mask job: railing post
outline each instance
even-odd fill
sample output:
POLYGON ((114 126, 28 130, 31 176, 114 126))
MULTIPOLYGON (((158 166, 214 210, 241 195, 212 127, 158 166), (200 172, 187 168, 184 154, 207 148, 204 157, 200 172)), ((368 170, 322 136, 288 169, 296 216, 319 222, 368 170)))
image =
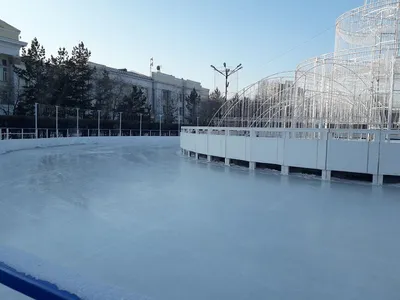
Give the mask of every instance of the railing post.
POLYGON ((79 108, 76 108, 76 113, 77 111, 76 118, 76 132, 77 130, 76 136, 79 137, 79 108))
POLYGON ((101 112, 102 111, 98 110, 98 136, 100 136, 100 118, 101 112))
POLYGON ((129 130, 129 136, 132 136, 132 130, 129 130))
POLYGON ((56 106, 56 138, 60 137, 59 136, 58 129, 58 106, 56 106))
POLYGON ((139 114, 140 118, 140 122, 139 126, 140 124, 139 131, 140 131, 139 134, 140 132, 139 136, 142 136, 142 114, 139 114))
POLYGON ((162 131, 161 119, 162 115, 160 113, 159 120, 159 135, 161 138, 161 129, 162 131))
POLYGON ((180 115, 178 115, 178 136, 180 136, 180 115))
POLYGON ((46 131, 46 138, 49 138, 49 132, 47 128, 46 131))
POLYGON ((69 129, 67 127, 66 136, 67 137, 69 137, 69 129))
POLYGON ((119 130, 119 136, 122 136, 122 112, 119 113, 120 115, 119 130))
POLYGON ((8 141, 9 137, 9 128, 6 128, 6 138, 8 141))
POLYGON ((21 139, 24 139, 24 130, 22 127, 21 132, 21 139))
POLYGON ((111 136, 111 129, 109 129, 109 134, 107 135, 111 136))
POLYGON ((37 140, 38 138, 38 103, 35 103, 35 136, 37 140))

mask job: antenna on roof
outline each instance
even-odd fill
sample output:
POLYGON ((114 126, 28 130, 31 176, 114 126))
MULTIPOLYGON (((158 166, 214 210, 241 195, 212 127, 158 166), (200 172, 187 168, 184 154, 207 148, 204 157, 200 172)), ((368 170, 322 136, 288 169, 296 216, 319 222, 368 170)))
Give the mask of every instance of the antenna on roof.
POLYGON ((152 70, 153 64, 154 62, 153 57, 151 57, 150 62, 150 78, 152 75, 152 70))

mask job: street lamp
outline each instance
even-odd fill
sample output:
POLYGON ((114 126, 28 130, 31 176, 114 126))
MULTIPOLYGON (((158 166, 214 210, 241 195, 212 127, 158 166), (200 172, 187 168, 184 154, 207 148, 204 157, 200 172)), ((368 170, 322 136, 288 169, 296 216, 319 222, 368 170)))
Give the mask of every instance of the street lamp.
POLYGON ((214 66, 212 65, 210 65, 215 71, 219 73, 223 76, 225 77, 225 101, 227 101, 228 86, 229 86, 228 78, 235 73, 243 68, 242 64, 240 64, 235 68, 232 70, 226 67, 226 63, 224 61, 223 67, 224 65, 224 70, 221 71, 214 66))

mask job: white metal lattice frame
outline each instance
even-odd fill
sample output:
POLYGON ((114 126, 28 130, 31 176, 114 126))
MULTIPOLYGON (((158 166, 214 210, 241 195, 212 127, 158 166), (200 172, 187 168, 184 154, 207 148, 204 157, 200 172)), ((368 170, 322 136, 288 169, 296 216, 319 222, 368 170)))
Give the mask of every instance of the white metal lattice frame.
POLYGON ((312 58, 300 63, 295 71, 278 73, 267 77, 245 88, 239 93, 237 98, 226 101, 209 124, 214 126, 255 127, 346 128, 398 128, 400 115, 400 82, 399 31, 400 0, 388 0, 376 1, 366 0, 364 5, 342 14, 336 22, 335 52, 312 58))

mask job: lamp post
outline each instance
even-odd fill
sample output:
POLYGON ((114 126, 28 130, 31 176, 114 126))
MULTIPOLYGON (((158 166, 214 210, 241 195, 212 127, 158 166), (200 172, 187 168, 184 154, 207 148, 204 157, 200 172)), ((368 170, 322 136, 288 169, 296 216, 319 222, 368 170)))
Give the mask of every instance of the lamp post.
POLYGON ((212 68, 217 72, 224 76, 225 80, 225 101, 227 101, 228 88, 229 84, 228 80, 229 76, 233 75, 235 73, 243 68, 242 64, 240 64, 235 68, 232 70, 228 68, 227 67, 225 61, 223 65, 224 66, 224 70, 222 70, 222 71, 216 68, 215 66, 211 65, 211 69, 212 68))

